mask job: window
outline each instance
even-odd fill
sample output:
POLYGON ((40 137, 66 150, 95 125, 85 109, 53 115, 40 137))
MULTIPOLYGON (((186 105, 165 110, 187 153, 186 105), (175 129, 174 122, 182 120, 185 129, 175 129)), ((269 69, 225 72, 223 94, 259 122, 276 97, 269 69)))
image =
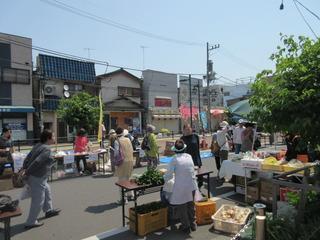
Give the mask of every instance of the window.
POLYGON ((224 92, 223 95, 226 96, 230 96, 230 92, 224 92))
POLYGON ((118 96, 133 97, 140 97, 141 95, 141 90, 140 88, 136 88, 124 87, 119 86, 118 89, 118 96))
POLYGON ((168 98, 155 98, 155 107, 171 107, 172 105, 172 99, 168 98))
POLYGON ((18 69, 10 68, 4 68, 3 71, 3 82, 17 83, 20 84, 29 84, 30 82, 30 74, 29 70, 18 69))

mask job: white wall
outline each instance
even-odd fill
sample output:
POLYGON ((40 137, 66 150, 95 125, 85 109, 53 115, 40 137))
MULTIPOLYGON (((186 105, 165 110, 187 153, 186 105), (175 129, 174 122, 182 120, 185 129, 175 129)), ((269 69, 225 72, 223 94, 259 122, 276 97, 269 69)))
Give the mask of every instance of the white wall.
POLYGON ((32 72, 32 49, 21 46, 14 44, 14 42, 17 42, 31 46, 32 46, 32 39, 19 36, 12 35, 0 33, 0 37, 13 41, 10 43, 11 47, 11 67, 13 68, 29 70, 30 78, 30 84, 11 84, 12 94, 12 105, 33 106, 32 97, 32 78, 31 80, 32 72))
MULTIPOLYGON (((135 88, 139 88, 141 87, 139 82, 129 77, 124 74, 116 74, 113 76, 109 76, 105 78, 105 77, 101 79, 101 87, 103 102, 108 102, 113 100, 119 97, 118 94, 118 86, 135 88)), ((142 100, 138 97, 127 97, 130 99, 140 104, 142 100)))

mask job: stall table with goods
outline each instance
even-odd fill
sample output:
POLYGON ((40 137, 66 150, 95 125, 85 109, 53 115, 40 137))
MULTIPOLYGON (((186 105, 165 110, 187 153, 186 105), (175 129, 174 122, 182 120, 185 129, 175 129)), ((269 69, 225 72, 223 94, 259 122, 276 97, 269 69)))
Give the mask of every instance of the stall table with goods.
MULTIPOLYGON (((257 179, 262 178, 270 179, 274 176, 300 168, 307 166, 313 166, 313 163, 303 162, 297 159, 293 159, 288 162, 284 160, 283 155, 275 152, 267 153, 269 152, 259 152, 255 153, 249 152, 245 154, 232 155, 230 160, 223 161, 220 171, 219 176, 229 179, 233 176, 236 176, 236 180, 237 182, 238 177, 244 177, 244 184, 243 182, 244 189, 245 201, 248 202, 248 195, 251 200, 257 200, 257 187, 248 186, 249 183, 257 182, 257 179), (254 181, 248 181, 254 174, 258 178, 254 181)), ((270 189, 270 183, 269 185, 263 182, 261 184, 261 198, 264 202, 269 203, 272 198, 272 194, 270 189)), ((301 171, 290 176, 300 178, 301 178, 305 172, 301 171)), ((313 168, 311 168, 311 172, 314 172, 313 168)))
MULTIPOLYGON (((161 204, 152 203, 156 206, 151 207, 147 205, 143 205, 142 209, 148 208, 150 211, 144 212, 140 214, 141 210, 141 206, 137 206, 137 201, 138 197, 149 194, 161 191, 164 183, 163 177, 163 173, 158 170, 154 169, 149 169, 143 174, 137 178, 129 180, 119 181, 115 183, 121 190, 122 208, 122 225, 125 226, 125 219, 128 219, 130 222, 130 228, 137 234, 141 236, 156 230, 163 228, 167 226, 167 220, 163 221, 163 217, 167 219, 167 209, 163 210, 164 206, 163 208, 161 204), (125 213, 125 194, 131 191, 133 192, 133 197, 134 207, 129 209, 129 217, 125 213), (162 216, 158 218, 157 217, 152 220, 147 221, 143 220, 142 215, 148 212, 152 212, 153 216, 162 216), (147 222, 152 223, 148 228, 143 224, 147 222), (165 210, 166 214, 163 213, 165 210)), ((207 171, 201 168, 196 170, 196 177, 202 177, 207 184, 208 191, 207 195, 210 199, 210 175, 214 171, 207 171)), ((146 217, 150 215, 145 215, 146 217)))
POLYGON ((62 177, 66 174, 70 174, 75 173, 74 162, 75 164, 75 157, 77 156, 81 156, 85 157, 87 162, 87 166, 91 173, 92 172, 101 172, 105 175, 105 165, 108 161, 109 157, 108 150, 106 149, 99 149, 89 152, 74 153, 74 151, 60 151, 53 154, 55 160, 56 160, 54 165, 52 169, 51 179, 52 181, 54 169, 56 171, 58 179, 62 177))

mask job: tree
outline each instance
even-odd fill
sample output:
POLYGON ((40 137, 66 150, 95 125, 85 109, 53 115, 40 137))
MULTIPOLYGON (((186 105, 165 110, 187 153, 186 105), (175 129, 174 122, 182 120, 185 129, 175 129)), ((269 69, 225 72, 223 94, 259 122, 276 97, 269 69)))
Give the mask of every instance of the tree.
POLYGON ((69 126, 74 126, 78 129, 82 127, 88 130, 96 129, 98 127, 99 115, 99 102, 98 97, 93 96, 85 92, 82 92, 75 95, 68 99, 62 99, 59 104, 58 109, 58 116, 64 120, 69 126))
POLYGON ((278 46, 276 53, 272 54, 270 58, 275 62, 275 71, 269 70, 265 70, 258 74, 256 82, 252 85, 253 95, 250 99, 250 103, 253 107, 251 115, 258 123, 270 131, 280 131, 300 134, 302 138, 309 142, 313 147, 320 143, 320 123, 319 119, 320 115, 320 41, 311 39, 301 36, 296 39, 292 36, 281 35, 283 46, 278 46))

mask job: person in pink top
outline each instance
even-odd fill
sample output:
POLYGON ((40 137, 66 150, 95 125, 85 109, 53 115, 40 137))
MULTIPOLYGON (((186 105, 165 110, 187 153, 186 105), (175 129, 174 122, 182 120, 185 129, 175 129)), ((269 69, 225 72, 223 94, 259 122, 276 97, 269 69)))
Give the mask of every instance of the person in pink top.
MULTIPOLYGON (((75 140, 74 145, 74 152, 77 153, 87 152, 88 150, 88 145, 89 141, 86 135, 86 132, 84 128, 81 128, 78 133, 75 140)), ((79 174, 81 174, 83 173, 81 168, 80 165, 80 160, 84 161, 83 162, 84 170, 85 172, 87 169, 86 156, 84 155, 80 155, 82 156, 75 156, 75 158, 77 169, 79 174)))

